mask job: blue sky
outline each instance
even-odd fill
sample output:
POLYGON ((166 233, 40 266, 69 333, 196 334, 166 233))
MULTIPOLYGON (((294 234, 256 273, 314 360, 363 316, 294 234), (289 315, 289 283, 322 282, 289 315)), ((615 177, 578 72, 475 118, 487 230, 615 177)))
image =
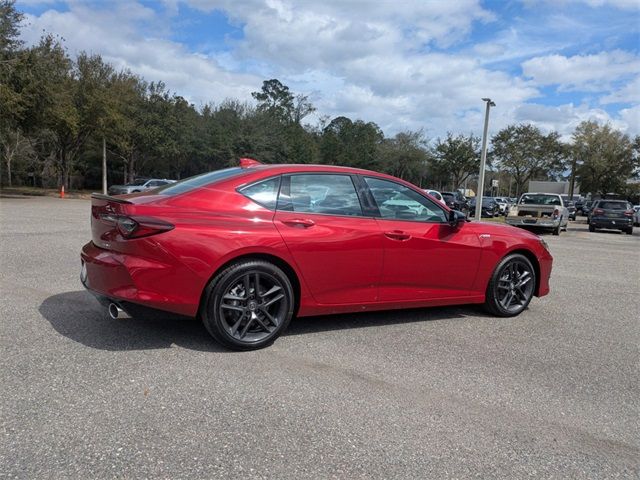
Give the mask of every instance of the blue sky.
POLYGON ((513 0, 502 1, 454 0, 389 1, 337 0, 314 1, 254 0, 76 1, 18 0, 17 7, 27 15, 22 38, 29 44, 37 42, 43 31, 60 34, 72 54, 82 50, 100 54, 119 68, 127 68, 149 80, 163 80, 169 88, 197 105, 233 98, 251 102, 251 92, 259 89, 264 79, 277 78, 297 93, 308 95, 318 111, 306 120, 311 124, 340 115, 377 122, 388 135, 405 130, 423 129, 427 137, 435 138, 449 131, 481 133, 484 96, 490 96, 497 104, 490 121, 493 132, 513 122, 533 122, 545 131, 558 130, 567 141, 576 125, 585 119, 606 122, 632 135, 640 133, 640 3, 635 0, 513 0))

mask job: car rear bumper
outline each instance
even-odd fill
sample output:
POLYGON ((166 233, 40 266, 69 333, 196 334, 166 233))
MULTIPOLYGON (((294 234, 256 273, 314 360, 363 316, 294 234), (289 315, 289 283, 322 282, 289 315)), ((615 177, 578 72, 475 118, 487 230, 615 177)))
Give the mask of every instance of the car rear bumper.
POLYGON ((151 259, 102 249, 89 242, 82 248, 81 257, 81 282, 90 291, 104 304, 111 302, 122 305, 128 302, 147 307, 171 312, 187 316, 196 316, 199 303, 199 296, 197 292, 180 294, 183 289, 179 282, 174 280, 170 284, 173 288, 167 286, 167 278, 174 279, 182 277, 176 266, 164 263, 151 259))
POLYGON ((591 217, 590 221, 590 225, 596 228, 615 229, 621 230, 630 228, 633 226, 633 222, 632 218, 618 218, 596 217, 591 217))

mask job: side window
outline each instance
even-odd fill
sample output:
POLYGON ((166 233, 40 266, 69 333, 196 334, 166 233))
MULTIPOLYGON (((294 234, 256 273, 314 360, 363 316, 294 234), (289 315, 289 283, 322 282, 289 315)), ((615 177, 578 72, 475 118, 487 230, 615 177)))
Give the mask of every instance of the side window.
POLYGON ((447 222, 447 213, 431 201, 409 188, 394 182, 365 176, 365 180, 376 202, 382 218, 387 219, 407 220, 429 222, 447 222))
POLYGON ((290 176, 290 188, 288 201, 283 203, 282 208, 291 211, 298 212, 348 216, 362 216, 363 214, 359 199, 351 177, 347 175, 323 174, 299 174, 290 176))
POLYGON ((271 210, 275 210, 277 202, 278 193, 280 185, 280 176, 275 177, 255 183, 245 187, 238 191, 255 202, 271 210))
POLYGON ((161 186, 165 184, 165 182, 159 181, 151 181, 146 184, 147 187, 154 187, 161 186))

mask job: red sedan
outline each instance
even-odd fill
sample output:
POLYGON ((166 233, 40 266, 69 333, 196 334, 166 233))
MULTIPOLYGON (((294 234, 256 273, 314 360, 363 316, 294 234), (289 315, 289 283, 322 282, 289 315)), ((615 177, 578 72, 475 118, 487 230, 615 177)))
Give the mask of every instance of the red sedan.
POLYGON ((82 248, 82 283, 108 306, 113 316, 139 305, 190 316, 199 316, 212 336, 227 347, 246 350, 267 346, 283 333, 292 317, 349 312, 478 303, 497 316, 515 316, 525 309, 533 297, 548 294, 552 259, 544 240, 529 232, 505 225, 466 221, 461 213, 451 210, 408 182, 383 174, 345 167, 306 165, 266 165, 244 158, 240 166, 208 173, 144 193, 115 197, 92 195, 92 240, 82 248))

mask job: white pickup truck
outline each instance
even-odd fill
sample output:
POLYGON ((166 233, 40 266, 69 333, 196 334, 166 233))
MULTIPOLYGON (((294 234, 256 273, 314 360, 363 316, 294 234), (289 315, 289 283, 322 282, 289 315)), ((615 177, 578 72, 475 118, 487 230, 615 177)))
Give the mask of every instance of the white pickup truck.
POLYGON ((569 220, 569 213, 563 201, 561 195, 548 193, 525 193, 520 198, 516 205, 511 207, 506 218, 506 223, 514 226, 523 227, 534 227, 547 229, 551 230, 554 235, 559 235, 562 228, 566 230, 569 220))

